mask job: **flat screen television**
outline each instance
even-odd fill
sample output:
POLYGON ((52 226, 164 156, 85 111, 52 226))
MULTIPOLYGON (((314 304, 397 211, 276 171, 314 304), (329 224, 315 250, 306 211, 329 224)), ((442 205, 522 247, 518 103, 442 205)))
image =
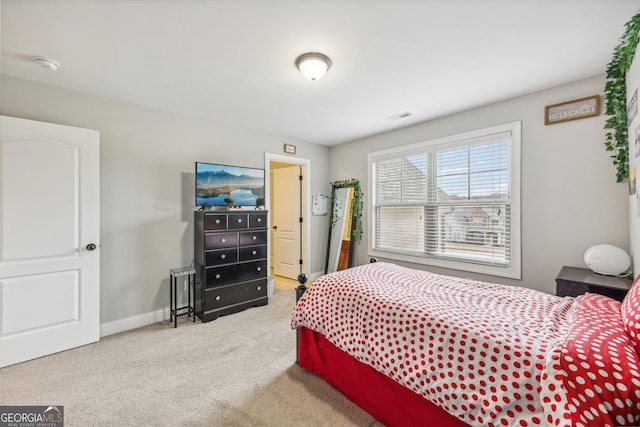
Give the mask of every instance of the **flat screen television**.
POLYGON ((264 205, 264 194, 265 188, 264 169, 199 162, 195 162, 195 182, 196 206, 206 207, 223 206, 259 207, 264 205))

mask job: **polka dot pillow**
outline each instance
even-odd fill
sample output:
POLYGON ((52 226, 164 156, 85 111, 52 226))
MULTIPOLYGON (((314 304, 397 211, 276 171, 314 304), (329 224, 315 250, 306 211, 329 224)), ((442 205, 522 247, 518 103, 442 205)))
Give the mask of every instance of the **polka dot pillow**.
POLYGON ((618 426, 637 425, 640 420, 640 359, 623 326, 620 316, 621 304, 613 299, 594 294, 586 294, 576 299, 573 309, 572 325, 562 351, 561 365, 565 375, 564 386, 567 392, 570 413, 574 426, 618 426))
POLYGON ((625 330, 631 339, 636 351, 640 353, 640 275, 636 279, 624 300, 621 307, 621 315, 624 327, 625 330))

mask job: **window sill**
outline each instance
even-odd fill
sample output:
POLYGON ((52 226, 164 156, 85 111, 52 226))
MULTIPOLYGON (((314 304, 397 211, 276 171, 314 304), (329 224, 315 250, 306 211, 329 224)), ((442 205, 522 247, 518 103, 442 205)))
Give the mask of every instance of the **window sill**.
POLYGON ((521 275, 520 266, 513 265, 509 268, 485 265, 467 262, 432 258, 414 255, 401 254, 392 252, 380 251, 369 249, 367 256, 413 263, 416 264, 431 266, 456 270, 483 274, 521 280, 521 275))

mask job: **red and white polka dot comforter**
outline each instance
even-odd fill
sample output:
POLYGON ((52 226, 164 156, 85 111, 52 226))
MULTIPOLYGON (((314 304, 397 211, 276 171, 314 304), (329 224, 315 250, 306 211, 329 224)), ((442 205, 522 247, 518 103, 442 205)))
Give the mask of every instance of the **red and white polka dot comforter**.
POLYGON ((309 288, 293 310, 292 328, 303 326, 322 334, 337 347, 424 397, 470 425, 576 425, 638 425, 640 418, 640 358, 622 324, 619 302, 599 295, 589 294, 576 298, 561 298, 528 289, 443 276, 386 263, 374 263, 322 276, 309 288))

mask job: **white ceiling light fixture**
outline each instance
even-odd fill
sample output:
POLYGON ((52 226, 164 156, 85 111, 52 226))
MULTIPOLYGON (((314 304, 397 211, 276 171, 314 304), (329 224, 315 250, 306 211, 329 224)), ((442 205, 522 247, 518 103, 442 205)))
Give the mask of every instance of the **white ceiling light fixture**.
POLYGON ((300 55, 295 62, 296 66, 305 78, 311 81, 315 81, 321 79, 325 74, 331 65, 331 60, 326 55, 315 52, 310 52, 300 55))
POLYGON ((35 62, 44 68, 48 69, 52 71, 56 71, 60 66, 61 65, 57 62, 51 59, 43 57, 35 57, 34 60, 35 62))

